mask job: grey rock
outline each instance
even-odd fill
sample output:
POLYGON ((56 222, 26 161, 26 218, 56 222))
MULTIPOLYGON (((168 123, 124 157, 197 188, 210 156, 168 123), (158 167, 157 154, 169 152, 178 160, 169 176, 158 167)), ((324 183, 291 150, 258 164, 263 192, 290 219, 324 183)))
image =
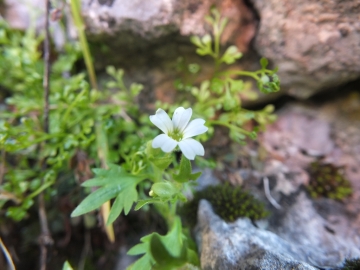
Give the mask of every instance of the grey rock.
POLYGON ((199 206, 197 232, 197 241, 199 249, 201 264, 203 270, 212 269, 286 269, 312 270, 317 269, 310 265, 295 258, 306 255, 306 249, 290 243, 271 232, 256 228, 248 218, 238 219, 235 223, 229 224, 226 223, 213 213, 211 206, 207 201, 202 200, 199 206))
POLYGON ((255 45, 259 53, 272 61, 279 69, 279 75, 282 81, 282 85, 293 95, 300 98, 306 98, 323 89, 336 86, 360 77, 360 22, 358 18, 360 11, 360 2, 351 0, 337 1, 320 0, 315 2, 310 0, 305 1, 299 0, 251 0, 260 17, 259 31, 256 36, 255 45))

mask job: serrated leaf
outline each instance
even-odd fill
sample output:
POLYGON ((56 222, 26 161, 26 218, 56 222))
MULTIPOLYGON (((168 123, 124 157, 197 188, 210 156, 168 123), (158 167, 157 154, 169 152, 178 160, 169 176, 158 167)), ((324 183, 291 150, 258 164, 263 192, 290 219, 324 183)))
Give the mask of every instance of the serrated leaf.
POLYGON ((100 186, 100 188, 87 196, 78 206, 73 212, 71 216, 78 216, 96 209, 109 200, 116 197, 116 199, 110 211, 107 223, 109 226, 120 214, 123 210, 127 215, 135 201, 136 202, 138 198, 136 187, 139 182, 145 179, 144 177, 127 173, 125 169, 119 166, 110 163, 109 169, 92 169, 96 177, 83 183, 82 185, 88 187, 100 186))
POLYGON ((152 265, 155 263, 150 253, 150 241, 153 235, 153 233, 145 236, 140 239, 141 243, 136 245, 127 252, 128 255, 136 255, 145 254, 133 264, 128 267, 127 270, 135 270, 152 269, 152 265))
POLYGON ((193 173, 192 172, 191 162, 183 155, 181 159, 179 169, 179 173, 176 175, 177 174, 173 174, 173 177, 175 181, 182 183, 186 182, 190 180, 196 180, 201 174, 201 172, 193 173))
POLYGON ((108 225, 114 222, 115 220, 121 213, 124 209, 124 214, 127 215, 131 209, 132 206, 134 202, 136 202, 138 198, 138 194, 135 188, 135 187, 131 189, 130 189, 124 194, 126 192, 120 192, 120 193, 116 198, 111 208, 107 222, 107 226, 108 225))

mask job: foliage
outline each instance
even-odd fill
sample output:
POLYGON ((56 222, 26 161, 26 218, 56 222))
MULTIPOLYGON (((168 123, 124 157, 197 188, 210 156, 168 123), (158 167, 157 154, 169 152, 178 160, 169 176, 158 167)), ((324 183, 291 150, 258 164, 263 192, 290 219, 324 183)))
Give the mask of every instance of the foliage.
POLYGON ((196 249, 194 244, 182 230, 181 222, 179 217, 177 217, 170 231, 164 237, 156 233, 155 232, 140 239, 142 243, 135 246, 127 252, 130 255, 137 255, 144 254, 141 258, 128 268, 129 270, 134 269, 176 269, 182 266, 186 263, 189 263, 193 265, 199 265, 199 262, 196 249))
POLYGON ((358 258, 354 259, 346 259, 345 262, 344 266, 340 269, 345 270, 359 270, 360 268, 360 259, 358 258))
POLYGON ((343 169, 335 166, 331 164, 322 164, 318 162, 314 162, 310 164, 309 172, 310 176, 310 180, 309 184, 307 188, 310 194, 313 198, 324 197, 332 199, 341 200, 351 195, 352 193, 352 188, 350 182, 344 176, 343 169))
POLYGON ((63 270, 73 270, 73 269, 68 261, 66 261, 63 266, 63 270))
POLYGON ((53 63, 53 70, 51 78, 50 109, 50 133, 45 133, 43 129, 43 112, 42 73, 44 68, 38 48, 42 37, 36 37, 34 32, 30 31, 23 35, 18 32, 10 31, 2 21, 4 26, 1 30, 0 65, 0 79, 2 86, 10 91, 10 96, 6 100, 7 106, 6 111, 1 113, 0 120, 0 142, 3 150, 9 158, 5 160, 7 171, 4 181, 1 186, 2 194, 1 201, 2 205, 9 201, 15 203, 7 208, 6 215, 16 220, 20 220, 25 217, 27 211, 33 204, 34 198, 44 189, 50 194, 55 191, 49 187, 55 183, 59 173, 68 170, 68 164, 78 151, 83 151, 88 154, 90 158, 96 158, 98 149, 97 144, 99 134, 104 133, 107 147, 109 148, 109 161, 117 162, 130 156, 137 151, 143 140, 142 133, 146 127, 145 123, 141 129, 131 117, 133 112, 136 116, 141 115, 134 103, 134 99, 141 89, 140 85, 134 84, 128 89, 123 85, 122 78, 123 73, 109 66, 108 73, 115 79, 107 84, 107 88, 100 92, 90 88, 82 72, 64 79, 63 74, 70 74, 73 65, 79 56, 78 44, 66 46, 66 54, 58 56, 57 60, 53 63), (100 131, 96 135, 95 126, 96 121, 100 123, 100 131), (128 146, 117 149, 120 142, 128 146), (113 93, 110 89, 119 89, 119 93, 113 93), (47 162, 47 170, 43 169, 43 162, 47 162), (120 136, 125 137, 124 141, 119 141, 120 136), (127 108, 126 113, 119 104, 127 108), (40 185, 42 177, 45 184, 40 185), (122 115, 127 114, 126 120, 122 115))
POLYGON ((196 225, 198 207, 199 201, 202 199, 208 200, 212 205, 214 212, 227 222, 232 222, 241 217, 247 217, 253 220, 261 219, 267 217, 268 213, 265 209, 263 203, 257 200, 249 193, 243 190, 240 186, 234 187, 228 184, 223 184, 225 185, 209 186, 202 190, 194 193, 193 199, 182 206, 179 211, 186 221, 192 226, 196 225))
MULTIPOLYGON (((230 46, 223 53, 220 49, 220 39, 227 22, 227 18, 222 18, 217 10, 213 8, 211 15, 205 18, 213 29, 213 36, 207 34, 201 38, 197 36, 192 36, 191 41, 197 47, 196 52, 202 56, 211 56, 214 60, 214 76, 208 80, 203 81, 200 85, 192 85, 190 81, 185 82, 180 80, 176 80, 176 86, 178 90, 183 91, 187 93, 184 98, 171 105, 158 102, 156 106, 167 109, 172 113, 178 106, 189 107, 189 100, 194 100, 192 107, 195 115, 201 118, 206 119, 210 132, 201 136, 202 140, 207 140, 212 134, 215 126, 220 125, 228 128, 230 138, 235 142, 243 144, 246 136, 255 139, 258 131, 263 130, 266 124, 276 119, 272 113, 274 108, 271 104, 258 111, 253 111, 242 108, 241 98, 244 97, 251 99, 256 99, 257 95, 248 84, 238 77, 248 76, 255 80, 260 91, 264 93, 270 93, 279 91, 280 82, 275 70, 267 70, 268 62, 264 57, 260 60, 261 69, 253 72, 233 69, 228 70, 224 69, 223 65, 231 65, 243 55, 238 51, 236 46, 230 46), (245 124, 253 120, 256 124, 252 130, 248 130, 244 128, 245 124), (188 98, 189 94, 193 98, 188 98)), ((198 64, 192 63, 187 67, 189 71, 194 74, 198 73, 202 69, 198 64)))
MULTIPOLYGON (((69 166, 79 153, 86 153, 85 162, 89 167, 90 160, 94 160, 93 179, 91 171, 85 174, 84 179, 77 177, 78 182, 85 188, 86 196, 73 212, 72 217, 89 213, 114 199, 106 223, 110 226, 122 212, 127 215, 135 203, 135 210, 147 208, 150 203, 166 219, 169 230, 165 236, 153 233, 142 238, 140 243, 128 252, 132 255, 144 254, 129 269, 172 269, 187 265, 200 266, 194 244, 176 212, 178 204, 187 200, 183 193, 202 173, 193 173, 191 162, 183 156, 178 160, 174 152, 166 153, 152 147, 152 139, 158 134, 156 129, 150 125, 148 115, 144 115, 136 104, 136 99, 143 87, 138 84, 125 85, 122 71, 108 66, 107 71, 111 79, 98 90, 91 87, 85 74, 76 70, 73 65, 81 56, 79 43, 66 44, 64 53, 54 55, 50 80, 50 132, 43 131, 44 113, 43 88, 42 84, 44 65, 39 47, 43 39, 32 30, 23 33, 12 30, 1 20, 0 35, 0 85, 7 90, 6 106, 0 107, 0 143, 3 161, 7 171, 0 185, 0 205, 7 217, 19 222, 26 218, 38 194, 44 191, 48 204, 59 191, 59 182, 64 181, 68 186, 75 187, 74 178, 60 177, 68 173, 69 166)), ((229 128, 229 135, 235 143, 243 143, 246 136, 256 138, 256 133, 274 118, 272 105, 258 111, 250 111, 241 107, 241 97, 255 95, 238 76, 250 76, 255 80, 260 90, 265 93, 279 91, 279 80, 275 71, 267 69, 267 60, 261 59, 261 69, 253 72, 236 70, 224 71, 222 66, 234 64, 242 55, 233 45, 222 52, 220 48, 220 38, 227 22, 215 9, 207 19, 213 29, 213 36, 193 37, 198 55, 209 56, 214 59, 214 77, 199 84, 177 89, 184 91, 186 97, 173 104, 157 104, 172 113, 177 107, 192 106, 195 116, 205 119, 210 132, 198 137, 204 142, 211 137, 216 126, 220 125, 229 128), (251 129, 245 129, 243 125, 250 121, 257 124, 251 129)), ((214 206, 228 220, 233 220, 240 214, 255 219, 263 217, 265 213, 261 206, 247 193, 225 186, 220 194, 210 190, 208 200, 216 197, 220 203, 214 206), (235 206, 240 202, 252 202, 248 205, 235 206)), ((93 86, 96 85, 94 72, 89 71, 90 55, 86 54, 88 72, 93 86)), ((189 68, 195 75, 200 67, 194 64, 189 68)), ((197 159, 208 166, 212 163, 205 159, 197 159)), ((81 35, 81 43, 86 43, 85 35, 81 35)))

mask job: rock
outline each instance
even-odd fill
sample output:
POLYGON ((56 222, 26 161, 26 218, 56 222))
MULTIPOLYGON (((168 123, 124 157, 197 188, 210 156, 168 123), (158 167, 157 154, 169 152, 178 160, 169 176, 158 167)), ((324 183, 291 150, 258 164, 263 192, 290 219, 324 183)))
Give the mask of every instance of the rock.
MULTIPOLYGON (((12 0, 3 0, 4 10, 4 18, 11 28, 25 30, 33 26, 37 31, 42 33, 44 31, 45 19, 44 12, 45 14, 45 1, 41 0, 26 0, 22 1, 12 0)), ((51 35, 54 43, 57 49, 60 50, 62 49, 66 41, 66 34, 60 22, 56 20, 50 20, 49 23, 51 35)))
POLYGON ((137 37, 137 41, 142 38, 146 41, 153 40, 179 32, 180 36, 203 35, 209 31, 209 27, 205 22, 204 17, 209 14, 210 9, 214 4, 220 9, 222 14, 230 19, 228 27, 223 37, 223 43, 232 38, 242 50, 247 50, 249 44, 255 33, 256 25, 254 15, 242 1, 227 0, 229 1, 209 0, 204 1, 192 0, 181 1, 179 0, 155 0, 145 1, 137 0, 125 2, 120 0, 87 0, 82 2, 82 9, 87 27, 87 33, 95 35, 107 35, 113 38, 115 43, 121 43, 125 42, 123 34, 130 33, 137 37))
POLYGON ((305 254, 305 250, 299 248, 282 239, 273 233, 255 227, 248 218, 238 219, 235 223, 229 224, 226 223, 213 213, 211 206, 207 201, 202 200, 199 205, 197 232, 197 239, 199 250, 202 269, 206 270, 215 269, 289 269, 314 270, 317 269, 308 264, 295 259, 301 254, 305 254))
POLYGON ((360 12, 360 2, 349 0, 344 1, 324 0, 317 1, 285 0, 280 1, 272 0, 251 0, 260 17, 260 25, 255 41, 255 45, 259 53, 273 62, 279 69, 279 74, 283 86, 293 95, 300 98, 306 98, 321 90, 342 84, 360 77, 360 45, 360 22, 358 16, 360 12))
MULTIPOLYGON (((278 120, 268 128, 260 138, 261 149, 266 149, 267 155, 258 158, 263 165, 256 170, 235 169, 231 172, 241 175, 243 188, 248 190, 258 199, 264 202, 271 215, 266 219, 252 223, 247 219, 239 219, 233 223, 226 223, 213 213, 209 204, 202 201, 198 213, 198 223, 195 232, 203 269, 292 269, 302 269, 296 266, 326 269, 335 269, 342 266, 345 259, 352 259, 360 257, 360 171, 358 167, 360 159, 360 116, 360 96, 358 92, 349 92, 347 96, 316 104, 307 105, 292 103, 278 112, 278 120), (305 187, 308 183, 310 176, 306 169, 312 161, 344 168, 343 175, 351 183, 353 194, 339 201, 325 198, 311 199, 305 187), (268 182, 268 194, 265 193, 263 180, 266 175, 268 182), (270 261, 275 267, 263 266, 270 261), (269 195, 276 204, 270 202, 269 195)), ((210 180, 202 179, 202 183, 215 181, 208 171, 204 176, 210 180)), ((254 160, 259 149, 248 149, 254 160)), ((249 168, 255 168, 252 160, 249 168)), ((231 182, 230 176, 223 178, 231 182)))
POLYGON ((252 223, 248 218, 242 218, 233 223, 226 223, 213 212, 210 204, 204 200, 200 202, 198 214, 198 223, 196 229, 196 239, 198 244, 201 263, 203 269, 314 269, 318 267, 327 269, 341 266, 345 258, 356 258, 360 256, 359 243, 359 238, 356 231, 352 230, 349 222, 343 222, 352 218, 345 219, 340 206, 335 202, 326 201, 318 202, 316 208, 310 199, 302 191, 287 198, 286 204, 282 201, 283 208, 279 210, 274 209, 269 220, 252 223), (320 205, 328 205, 327 211, 332 213, 331 223, 318 213, 317 208, 324 214, 324 209, 320 205))

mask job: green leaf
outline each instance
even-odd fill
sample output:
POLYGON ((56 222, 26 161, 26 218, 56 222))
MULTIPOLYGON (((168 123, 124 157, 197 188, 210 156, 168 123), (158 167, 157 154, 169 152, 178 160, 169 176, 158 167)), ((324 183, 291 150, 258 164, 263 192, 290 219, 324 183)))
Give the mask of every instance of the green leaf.
POLYGON ((150 247, 150 241, 153 235, 153 232, 152 234, 142 237, 140 240, 142 243, 136 245, 130 249, 127 253, 129 255, 136 255, 145 254, 133 264, 128 267, 127 270, 135 270, 152 269, 152 266, 155 262, 151 255, 149 251, 150 247))
POLYGON ((229 80, 230 84, 230 88, 231 92, 236 93, 238 93, 245 89, 244 81, 242 80, 233 80, 231 79, 229 80))
POLYGON ((143 241, 142 241, 143 243, 138 244, 131 248, 127 253, 129 255, 133 255, 133 256, 142 254, 146 253, 146 252, 148 249, 148 243, 147 243, 143 241))
POLYGON ((116 219, 121 213, 124 209, 124 214, 127 215, 131 209, 132 206, 134 202, 136 202, 138 198, 138 194, 135 188, 130 188, 126 193, 122 192, 117 196, 111 208, 107 222, 107 225, 109 225, 115 221, 116 219))
POLYGON ((211 45, 211 40, 212 40, 210 35, 209 34, 205 34, 201 39, 201 42, 208 47, 211 45))
POLYGON ((193 173, 192 172, 191 162, 183 155, 180 162, 180 166, 179 172, 176 176, 176 174, 173 174, 173 177, 175 181, 182 183, 186 182, 190 180, 196 180, 201 174, 201 172, 193 173))
POLYGON ((221 60, 219 61, 224 62, 227 64, 233 64, 237 59, 241 58, 242 54, 239 52, 237 47, 233 45, 233 46, 228 47, 221 59, 221 60))
POLYGON ((136 211, 140 209, 144 206, 148 204, 155 203, 162 203, 162 200, 159 198, 149 198, 151 199, 139 200, 137 203, 135 207, 135 209, 136 211))
POLYGON ((109 164, 109 169, 92 169, 96 177, 81 184, 86 187, 92 187, 99 186, 100 188, 87 196, 78 206, 71 215, 72 217, 81 215, 96 209, 109 200, 116 197, 116 198, 111 208, 107 222, 108 225, 112 223, 120 214, 123 210, 125 214, 128 214, 134 202, 136 202, 138 198, 136 187, 138 183, 145 179, 145 177, 137 175, 135 176, 130 174, 123 168, 113 164, 109 164))
POLYGON ((114 184, 116 185, 108 185, 104 187, 100 188, 87 196, 75 209, 72 213, 70 217, 75 217, 89 212, 96 209, 106 202, 115 197, 116 197, 121 190, 121 186, 118 184, 114 184))
POLYGON ((164 236, 154 233, 150 240, 150 252, 152 256, 156 262, 154 269, 159 269, 164 270, 171 269, 175 269, 181 266, 187 262, 187 243, 183 241, 182 227, 181 222, 179 217, 176 217, 174 221, 173 225, 169 233, 164 236))
POLYGON ((154 261, 151 256, 151 255, 147 253, 139 259, 133 264, 128 267, 127 270, 140 270, 149 269, 153 269, 152 267, 154 263, 154 261))
POLYGON ((203 46, 202 45, 200 38, 197 36, 192 36, 190 39, 191 42, 195 45, 199 47, 203 46))
MULTIPOLYGON (((181 244, 179 242, 171 242, 171 245, 165 246, 163 242, 168 235, 162 238, 159 234, 154 234, 150 242, 150 250, 152 256, 156 262, 155 269, 159 269, 163 270, 167 269, 171 270, 179 267, 186 263, 186 246, 181 244), (176 246, 180 246, 182 253, 177 257, 175 257, 170 254, 170 250, 176 246), (179 243, 175 246, 174 243, 179 243)), ((181 237, 181 231, 180 233, 180 239, 181 237)))
POLYGON ((65 261, 64 265, 63 266, 62 270, 73 270, 73 269, 68 261, 65 261))
POLYGON ((211 81, 210 89, 217 94, 222 94, 224 87, 224 81, 218 78, 213 78, 211 81))
POLYGON ((174 221, 173 225, 170 231, 167 235, 163 236, 160 237, 161 241, 164 245, 171 256, 176 257, 180 257, 182 254, 182 246, 183 242, 182 235, 182 226, 180 218, 177 216, 174 221))
POLYGON ((150 141, 147 143, 146 150, 146 156, 147 154, 149 160, 157 167, 162 170, 164 170, 171 164, 173 160, 173 155, 172 157, 171 153, 165 153, 159 148, 153 148, 152 145, 152 141, 150 141))
POLYGON ((266 68, 268 64, 268 60, 267 59, 263 57, 263 58, 260 59, 260 62, 262 69, 266 69, 266 68))
POLYGON ((170 182, 159 182, 154 184, 153 184, 151 189, 155 195, 156 195, 165 199, 166 198, 171 198, 179 192, 177 188, 170 182))
POLYGON ((138 255, 143 254, 145 255, 128 268, 137 270, 148 269, 157 269, 166 270, 175 269, 187 263, 192 263, 195 265, 199 265, 199 261, 196 253, 193 247, 189 246, 191 242, 183 232, 180 218, 176 216, 170 231, 166 235, 162 236, 157 233, 153 233, 142 238, 140 243, 129 250, 128 255, 138 255))

